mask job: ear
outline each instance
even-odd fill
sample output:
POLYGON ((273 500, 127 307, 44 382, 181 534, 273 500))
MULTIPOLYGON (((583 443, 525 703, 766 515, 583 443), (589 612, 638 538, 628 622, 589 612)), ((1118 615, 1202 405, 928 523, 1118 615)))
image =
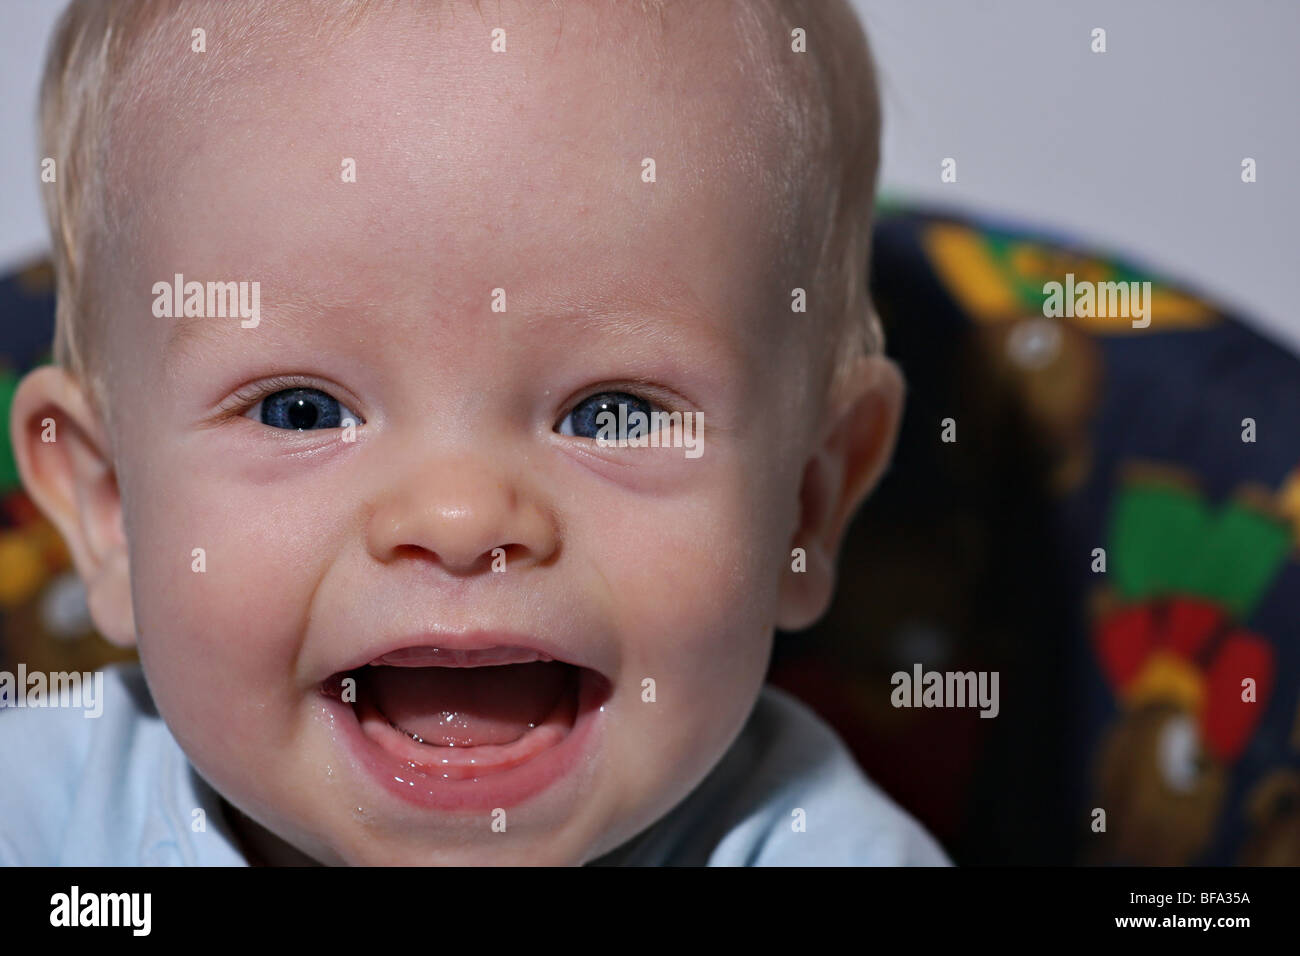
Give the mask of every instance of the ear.
POLYGON ((88 400, 79 382, 63 368, 46 364, 25 375, 14 396, 10 417, 10 433, 20 476, 30 498, 59 531, 70 552, 76 570, 85 584, 90 615, 100 633, 115 644, 128 648, 136 643, 128 560, 117 477, 104 425, 88 400))
POLYGON ((800 519, 789 548, 804 548, 806 569, 797 572, 787 563, 782 577, 776 626, 783 631, 797 631, 811 626, 827 611, 834 593, 836 564, 842 538, 854 513, 880 479, 888 465, 895 446, 905 390, 903 375, 895 362, 881 354, 861 356, 844 379, 844 387, 832 408, 826 428, 804 467, 800 492, 800 519))

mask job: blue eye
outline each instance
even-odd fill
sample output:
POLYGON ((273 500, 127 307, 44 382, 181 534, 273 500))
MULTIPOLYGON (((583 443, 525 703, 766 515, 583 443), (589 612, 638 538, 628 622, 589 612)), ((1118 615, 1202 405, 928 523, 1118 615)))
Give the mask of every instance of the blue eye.
POLYGON ((652 403, 628 393, 618 392, 604 392, 589 397, 578 404, 561 422, 559 432, 563 435, 594 439, 600 437, 610 440, 624 440, 644 436, 652 430, 652 403))
POLYGON ((344 418, 349 418, 355 423, 360 423, 360 418, 323 391, 311 388, 293 388, 279 391, 265 397, 258 403, 261 409, 258 418, 262 424, 277 428, 300 430, 314 430, 340 427, 344 418))

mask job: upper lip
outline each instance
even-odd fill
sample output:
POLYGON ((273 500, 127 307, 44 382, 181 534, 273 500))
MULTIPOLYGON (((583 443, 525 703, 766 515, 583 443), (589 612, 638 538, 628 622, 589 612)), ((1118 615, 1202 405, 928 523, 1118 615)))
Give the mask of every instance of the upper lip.
POLYGON ((351 671, 372 663, 394 666, 440 666, 467 667, 553 660, 598 671, 590 655, 561 642, 540 636, 500 631, 475 631, 463 633, 423 633, 390 638, 368 644, 361 648, 334 673, 351 671), (423 662, 402 664, 401 656, 414 656, 421 651, 426 652, 423 662), (391 660, 380 660, 390 655, 395 655, 391 660), (433 648, 441 651, 441 655, 434 654, 433 648), (430 660, 440 656, 442 660, 430 660))

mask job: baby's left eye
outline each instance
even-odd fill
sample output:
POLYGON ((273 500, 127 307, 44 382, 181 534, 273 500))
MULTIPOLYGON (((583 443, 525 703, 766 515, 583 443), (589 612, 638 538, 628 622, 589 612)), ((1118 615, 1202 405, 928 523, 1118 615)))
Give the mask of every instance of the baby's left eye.
POLYGON ((340 427, 344 419, 350 418, 354 423, 360 423, 361 418, 324 391, 312 388, 290 388, 267 395, 249 411, 249 417, 254 417, 263 424, 276 428, 300 430, 314 430, 340 427))
POLYGON ((648 434, 653 425, 652 412, 655 408, 654 404, 633 394, 622 392, 601 392, 583 400, 559 423, 559 434, 593 439, 624 440, 648 434))

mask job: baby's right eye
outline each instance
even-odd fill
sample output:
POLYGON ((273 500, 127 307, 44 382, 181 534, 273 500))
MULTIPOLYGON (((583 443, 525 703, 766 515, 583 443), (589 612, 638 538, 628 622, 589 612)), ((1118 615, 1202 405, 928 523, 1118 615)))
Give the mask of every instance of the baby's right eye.
POLYGON ((318 389, 300 387, 281 390, 265 396, 247 414, 264 424, 276 428, 299 430, 315 430, 341 427, 343 420, 349 418, 355 423, 360 423, 361 418, 328 394, 318 389))

